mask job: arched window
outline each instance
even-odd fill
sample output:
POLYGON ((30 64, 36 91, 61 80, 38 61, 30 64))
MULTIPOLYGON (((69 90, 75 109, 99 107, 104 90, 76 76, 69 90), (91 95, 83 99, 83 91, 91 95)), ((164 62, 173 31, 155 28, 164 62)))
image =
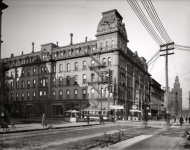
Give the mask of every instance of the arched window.
POLYGON ((69 99, 70 99, 70 90, 67 90, 66 93, 66 98, 69 99))
POLYGON ((88 52, 86 47, 84 50, 84 53, 87 53, 88 52))
POLYGON ((94 88, 92 88, 91 91, 91 98, 95 98, 94 92, 94 88))
POLYGON ((79 49, 76 49, 76 55, 80 54, 79 53, 79 49))
POLYGON ((24 81, 22 81, 22 89, 24 89, 24 81))
POLYGON ((109 57, 108 60, 108 65, 111 65, 111 57, 109 57))
POLYGON ((105 64, 106 66, 106 59, 104 57, 102 61, 104 66, 105 64))
POLYGON ((33 94, 33 100, 35 97, 36 93, 34 91, 33 94))
POLYGON ((63 65, 61 63, 59 66, 59 72, 63 72, 63 65))
POLYGON ((21 96, 21 100, 24 100, 24 93, 22 93, 21 96))
POLYGON ((74 65, 75 68, 73 69, 78 70, 78 64, 79 63, 75 62, 75 67, 74 65))
POLYGON ((67 67, 67 71, 70 71, 70 64, 68 62, 67 67))
POLYGON ((95 61, 93 60, 91 60, 91 65, 94 66, 95 65, 95 61))
POLYGON ((54 90, 52 93, 53 98, 54 100, 56 96, 56 92, 54 90))
POLYGON ((108 41, 106 41, 106 48, 108 48, 108 41))
POLYGON ((60 58, 63 58, 63 52, 60 52, 60 58))
POLYGON ((30 93, 28 91, 27 96, 27 100, 31 99, 30 98, 30 93))
POLYGON ((96 49, 94 45, 92 48, 92 50, 95 50, 96 49))
POLYGON ((59 85, 63 85, 63 78, 61 76, 59 79, 59 85))
POLYGON ((56 80, 54 76, 53 81, 53 86, 57 85, 56 84, 56 80))
POLYGON ((20 94, 16 93, 16 101, 20 100, 19 99, 19 95, 20 94))
POLYGON ((85 85, 86 81, 86 74, 84 74, 83 77, 83 82, 85 85))
POLYGON ((62 99, 63 93, 61 89, 59 92, 59 99, 62 99))
POLYGON ((100 50, 104 49, 103 48, 102 41, 100 44, 100 50))
POLYGON ((69 49, 68 56, 71 56, 72 55, 72 51, 70 50, 69 49))
POLYGON ((53 73, 57 72, 56 71, 56 67, 57 66, 53 65, 53 73))
POLYGON ((113 48, 115 43, 113 39, 111 43, 111 44, 113 48))
POLYGON ((13 101, 13 93, 11 93, 11 101, 13 101))
POLYGON ((70 77, 68 76, 66 77, 67 85, 70 85, 70 77))
POLYGON ((30 88, 30 80, 28 80, 27 83, 27 88, 30 88))
POLYGON ((87 69, 87 65, 86 61, 83 61, 83 69, 86 70, 87 69))
POLYGON ((77 99, 78 97, 78 90, 76 88, 74 91, 74 99, 77 99))
POLYGON ((44 67, 44 73, 48 72, 47 71, 47 69, 48 68, 44 67))
POLYGON ((15 88, 14 87, 14 85, 12 81, 11 83, 11 89, 15 88))
POLYGON ((15 76, 14 75, 13 70, 11 73, 11 77, 15 76))
POLYGON ((95 82, 95 76, 92 72, 91 77, 91 82, 95 82))
POLYGON ((75 75, 74 84, 78 84, 78 77, 79 76, 75 75))
POLYGON ((87 94, 86 89, 83 89, 82 93, 83 91, 82 95, 83 93, 83 99, 86 99, 87 98, 87 94))

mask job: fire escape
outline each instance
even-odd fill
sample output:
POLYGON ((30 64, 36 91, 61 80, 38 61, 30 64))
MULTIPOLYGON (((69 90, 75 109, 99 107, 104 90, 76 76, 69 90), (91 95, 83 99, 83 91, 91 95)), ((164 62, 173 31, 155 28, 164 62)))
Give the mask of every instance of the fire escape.
MULTIPOLYGON (((92 78, 88 81, 88 85, 92 86, 93 88, 97 93, 97 96, 99 97, 95 97, 95 95, 91 95, 90 100, 91 98, 90 102, 92 105, 93 106, 98 107, 96 106, 100 103, 99 102, 102 102, 103 99, 107 99, 106 98, 102 92, 102 86, 99 85, 108 84, 109 80, 108 79, 109 75, 108 77, 108 70, 106 69, 106 65, 105 63, 100 61, 100 54, 94 54, 89 51, 86 54, 90 56, 92 59, 91 64, 89 66, 90 70, 93 71, 94 71, 95 74, 94 75, 92 72, 91 77, 92 78), (97 74, 97 78, 95 78, 95 75, 96 74, 97 74), (92 100, 97 98, 98 102, 96 100, 92 100)), ((102 107, 102 103, 101 103, 101 107, 102 107)))

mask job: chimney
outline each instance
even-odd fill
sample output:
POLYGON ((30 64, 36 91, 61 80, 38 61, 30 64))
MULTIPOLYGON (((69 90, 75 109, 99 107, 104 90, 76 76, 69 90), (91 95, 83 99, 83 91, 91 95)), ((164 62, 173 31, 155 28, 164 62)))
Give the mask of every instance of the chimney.
POLYGON ((58 40, 57 42, 57 47, 58 45, 58 40))
POLYGON ((34 53, 34 42, 32 42, 32 53, 34 53))
POLYGON ((22 50, 22 54, 23 56, 23 52, 22 50))
POLYGON ((70 33, 71 41, 70 45, 74 44, 73 43, 73 35, 74 34, 70 33))
POLYGON ((14 54, 11 54, 11 58, 14 57, 14 54))
POLYGON ((85 37, 85 42, 87 42, 87 37, 85 37))

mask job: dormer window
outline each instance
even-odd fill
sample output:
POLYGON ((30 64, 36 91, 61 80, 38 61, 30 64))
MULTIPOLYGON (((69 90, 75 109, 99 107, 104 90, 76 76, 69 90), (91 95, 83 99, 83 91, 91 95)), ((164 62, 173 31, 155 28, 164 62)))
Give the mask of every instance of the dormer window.
POLYGON ((111 43, 112 45, 113 48, 115 43, 113 39, 111 43))
POLYGON ((103 47, 102 46, 102 41, 100 44, 100 49, 101 51, 103 47))
POLYGON ((108 48, 108 41, 106 41, 106 48, 108 48))
POLYGON ((79 53, 79 49, 76 50, 76 55, 80 54, 79 53))

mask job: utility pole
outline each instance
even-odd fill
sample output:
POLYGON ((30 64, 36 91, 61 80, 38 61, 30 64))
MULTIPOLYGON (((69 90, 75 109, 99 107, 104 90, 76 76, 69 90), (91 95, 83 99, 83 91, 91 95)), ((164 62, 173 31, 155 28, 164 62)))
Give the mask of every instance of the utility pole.
POLYGON ((166 59, 165 64, 165 69, 166 85, 166 111, 167 115, 166 122, 167 127, 171 126, 170 125, 170 110, 169 106, 170 108, 169 101, 169 94, 168 79, 168 55, 170 55, 174 54, 173 52, 171 53, 167 52, 170 50, 174 49, 174 42, 170 43, 163 45, 160 46, 160 51, 164 51, 167 53, 159 55, 161 56, 165 56, 166 59), (173 47, 168 47, 171 46, 173 47))

